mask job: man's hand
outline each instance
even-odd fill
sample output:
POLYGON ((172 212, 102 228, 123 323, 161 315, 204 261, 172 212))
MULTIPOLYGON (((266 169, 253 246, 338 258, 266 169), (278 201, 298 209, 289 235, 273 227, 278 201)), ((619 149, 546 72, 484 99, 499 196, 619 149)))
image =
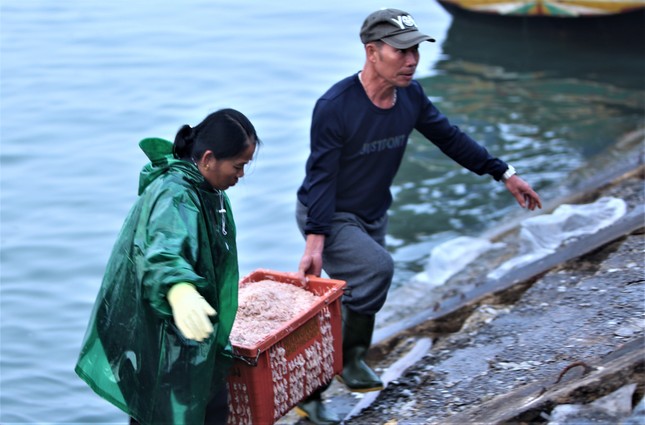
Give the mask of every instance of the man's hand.
POLYGON ((322 269, 322 253, 325 241, 325 235, 310 234, 307 235, 305 251, 300 261, 298 269, 298 273, 303 280, 305 279, 305 275, 314 275, 318 277, 321 275, 322 269))
POLYGON ((532 189, 530 185, 516 175, 512 175, 505 183, 506 187, 515 198, 521 207, 533 211, 536 207, 541 209, 542 206, 541 201, 537 193, 532 189))
POLYGON ((195 340, 200 342, 205 339, 214 331, 209 316, 213 316, 217 314, 216 310, 206 302, 206 301, 197 291, 193 285, 184 282, 175 284, 171 287, 168 293, 167 298, 172 309, 174 321, 181 332, 187 339, 195 340))

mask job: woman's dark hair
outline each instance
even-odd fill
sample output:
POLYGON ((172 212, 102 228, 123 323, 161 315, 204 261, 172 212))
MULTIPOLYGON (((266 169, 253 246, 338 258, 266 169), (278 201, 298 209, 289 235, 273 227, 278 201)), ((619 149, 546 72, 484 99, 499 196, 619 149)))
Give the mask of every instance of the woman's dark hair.
POLYGON ((173 153, 176 158, 191 161, 198 161, 207 150, 211 150, 216 159, 224 159, 236 157, 251 145, 260 143, 254 127, 245 115, 235 109, 222 109, 208 115, 200 124, 192 128, 188 125, 183 125, 176 134, 173 147, 173 153))

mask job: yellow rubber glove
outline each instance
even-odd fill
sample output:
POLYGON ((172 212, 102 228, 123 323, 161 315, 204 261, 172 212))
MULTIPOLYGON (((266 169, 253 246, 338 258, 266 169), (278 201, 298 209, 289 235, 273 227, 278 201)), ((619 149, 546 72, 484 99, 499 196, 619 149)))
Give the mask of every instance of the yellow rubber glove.
POLYGON ((200 342, 209 336, 213 331, 213 327, 208 316, 215 316, 218 312, 200 295, 192 284, 182 282, 174 285, 170 289, 167 296, 170 305, 172 309, 174 321, 179 329, 186 338, 200 342))

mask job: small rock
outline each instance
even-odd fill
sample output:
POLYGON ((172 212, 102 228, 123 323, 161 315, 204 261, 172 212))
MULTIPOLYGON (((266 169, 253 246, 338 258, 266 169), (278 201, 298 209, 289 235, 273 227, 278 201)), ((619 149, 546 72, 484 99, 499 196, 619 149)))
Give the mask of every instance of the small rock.
POLYGON ((627 326, 623 326, 615 331, 614 335, 621 337, 630 337, 634 335, 636 330, 632 327, 627 326))

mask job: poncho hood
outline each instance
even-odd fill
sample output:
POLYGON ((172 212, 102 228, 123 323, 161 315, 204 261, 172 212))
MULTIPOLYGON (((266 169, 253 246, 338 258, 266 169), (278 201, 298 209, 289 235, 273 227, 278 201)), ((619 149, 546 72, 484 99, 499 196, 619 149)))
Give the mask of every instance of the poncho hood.
POLYGON ((205 182, 204 178, 193 163, 186 161, 174 158, 173 151, 173 145, 170 141, 159 138, 145 138, 139 142, 139 146, 151 162, 147 163, 140 172, 139 181, 138 195, 142 194, 146 187, 161 175, 173 167, 180 168, 186 174, 186 178, 193 183, 199 185, 205 182))

